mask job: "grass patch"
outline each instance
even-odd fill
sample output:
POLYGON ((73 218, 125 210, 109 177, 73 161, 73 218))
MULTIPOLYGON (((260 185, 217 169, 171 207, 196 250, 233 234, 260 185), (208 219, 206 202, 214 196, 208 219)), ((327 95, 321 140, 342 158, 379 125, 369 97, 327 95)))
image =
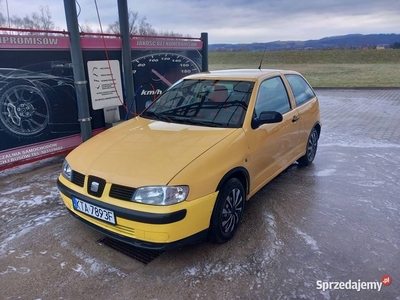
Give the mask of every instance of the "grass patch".
MULTIPOLYGON (((262 68, 287 69, 298 71, 305 76, 312 86, 317 87, 400 87, 400 50, 389 49, 391 50, 334 50, 312 51, 269 51, 265 52, 262 68)), ((258 68, 261 60, 262 52, 209 52, 209 66, 210 70, 226 69, 249 68, 251 69, 258 68)))

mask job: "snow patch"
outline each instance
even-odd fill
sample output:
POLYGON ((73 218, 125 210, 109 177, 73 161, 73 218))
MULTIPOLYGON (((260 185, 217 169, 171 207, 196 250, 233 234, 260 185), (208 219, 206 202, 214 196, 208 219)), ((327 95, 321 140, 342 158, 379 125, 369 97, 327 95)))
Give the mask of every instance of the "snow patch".
POLYGON ((199 273, 199 268, 197 267, 191 267, 193 268, 188 268, 186 271, 187 274, 190 275, 194 276, 195 275, 198 273, 199 273))
POLYGON ((34 219, 28 219, 25 223, 21 224, 13 229, 17 232, 7 232, 7 237, 1 236, 0 235, 0 239, 5 238, 0 245, 0 255, 4 254, 6 248, 10 242, 23 236, 27 234, 39 226, 44 225, 56 218, 66 214, 66 212, 62 211, 61 212, 55 211, 51 211, 43 215, 35 216, 34 215, 34 219))
MULTIPOLYGON (((97 259, 92 257, 88 257, 87 255, 80 251, 76 249, 70 249, 71 252, 76 256, 82 260, 85 264, 89 265, 90 271, 97 274, 102 272, 103 270, 107 270, 108 273, 115 273, 120 277, 126 277, 127 275, 114 267, 111 267, 107 264, 98 260, 97 259)), ((67 244, 63 244, 62 246, 67 248, 71 247, 67 244)), ((85 275, 87 276, 86 272, 85 275)))
MULTIPOLYGON (((23 192, 27 190, 31 189, 31 186, 22 186, 24 187, 20 187, 16 188, 6 191, 1 192, 0 195, 8 195, 12 194, 13 195, 20 192, 23 192)), ((2 202, 5 200, 1 198, 0 197, 0 202, 2 202)))
POLYGON ((294 228, 294 229, 298 235, 299 235, 303 238, 307 245, 309 245, 311 249, 315 252, 319 254, 321 254, 321 252, 316 241, 316 240, 306 233, 302 231, 297 228, 294 228))
POLYGON ((15 258, 20 259, 21 259, 25 258, 29 256, 34 252, 30 250, 28 250, 26 251, 20 255, 16 256, 15 257, 15 258))
POLYGON ((79 264, 77 264, 75 268, 73 268, 71 269, 75 271, 75 272, 83 274, 87 279, 88 277, 88 276, 85 272, 83 266, 79 264))
POLYGON ((325 169, 327 170, 318 171, 316 174, 316 176, 321 177, 323 177, 330 176, 336 172, 336 169, 325 169))
POLYGON ((379 187, 385 184, 385 182, 381 181, 371 181, 365 182, 365 181, 363 182, 358 182, 354 183, 356 184, 363 187, 371 187, 369 188, 379 187))
POLYGON ((30 269, 26 267, 21 267, 17 268, 13 266, 7 266, 7 269, 4 271, 0 272, 0 276, 3 275, 10 273, 16 273, 24 275, 24 274, 28 274, 30 271, 30 269))

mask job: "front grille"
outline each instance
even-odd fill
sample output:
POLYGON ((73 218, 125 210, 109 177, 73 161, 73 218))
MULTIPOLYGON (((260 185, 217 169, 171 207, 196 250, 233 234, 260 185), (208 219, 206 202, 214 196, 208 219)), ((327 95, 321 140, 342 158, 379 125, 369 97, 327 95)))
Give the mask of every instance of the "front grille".
POLYGON ((90 175, 88 178, 88 181, 87 190, 90 195, 98 197, 101 197, 106 184, 106 182, 104 179, 94 176, 90 175))
POLYGON ((72 171, 72 177, 71 179, 72 183, 73 183, 81 187, 85 186, 84 185, 85 177, 85 175, 75 171, 72 171))
POLYGON ((115 184, 112 184, 110 191, 109 196, 115 198, 122 200, 128 200, 128 201, 132 200, 132 197, 136 190, 135 188, 123 186, 115 184))

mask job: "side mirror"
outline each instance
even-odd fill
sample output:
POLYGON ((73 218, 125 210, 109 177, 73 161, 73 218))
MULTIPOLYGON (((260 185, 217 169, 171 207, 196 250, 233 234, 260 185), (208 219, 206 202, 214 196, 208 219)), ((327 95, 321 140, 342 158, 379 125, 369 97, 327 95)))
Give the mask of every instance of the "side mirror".
POLYGON ((261 112, 258 118, 254 118, 252 121, 252 128, 255 129, 264 124, 269 124, 282 122, 283 118, 282 114, 276 111, 264 111, 262 112, 261 112))

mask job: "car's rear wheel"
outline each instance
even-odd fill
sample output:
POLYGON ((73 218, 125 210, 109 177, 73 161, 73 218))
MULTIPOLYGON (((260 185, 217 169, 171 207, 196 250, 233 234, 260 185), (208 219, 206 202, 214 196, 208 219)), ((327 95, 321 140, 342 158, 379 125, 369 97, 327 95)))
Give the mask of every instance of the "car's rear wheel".
POLYGON ((307 146, 305 155, 301 157, 298 161, 299 165, 303 166, 307 166, 311 164, 313 161, 315 157, 317 151, 319 135, 315 127, 311 130, 307 143, 307 146))
POLYGON ((234 235, 242 218, 245 204, 245 192, 242 183, 236 178, 232 178, 222 187, 218 195, 216 203, 212 214, 209 231, 209 239, 214 242, 219 243, 223 243, 231 239, 234 235))

